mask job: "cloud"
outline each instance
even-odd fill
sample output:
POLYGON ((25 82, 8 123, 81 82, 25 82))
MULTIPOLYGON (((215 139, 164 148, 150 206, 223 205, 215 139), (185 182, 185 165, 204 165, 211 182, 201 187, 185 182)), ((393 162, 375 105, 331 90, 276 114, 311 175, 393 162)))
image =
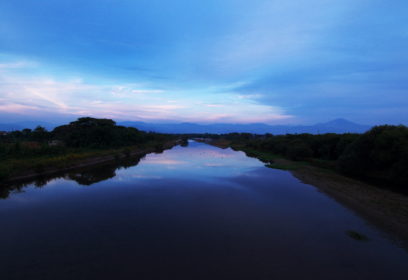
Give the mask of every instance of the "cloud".
POLYGON ((221 104, 205 104, 203 105, 207 107, 218 108, 225 107, 225 105, 221 104))
POLYGON ((25 1, 23 9, 17 0, 0 5, 0 36, 2 40, 0 46, 0 110, 10 112, 27 110, 27 115, 38 111, 99 116, 138 120, 167 120, 213 122, 261 122, 278 123, 300 121, 323 121, 335 117, 346 117, 356 121, 370 119, 377 123, 386 120, 408 122, 407 115, 399 113, 408 107, 406 95, 407 90, 408 60, 406 53, 408 48, 406 11, 408 4, 402 0, 389 1, 313 0, 283 1, 257 0, 211 0, 195 2, 182 0, 167 1, 109 1, 83 0, 82 8, 78 10, 63 1, 44 0, 41 6, 34 1, 25 1))
POLYGON ((58 80, 51 77, 37 76, 19 74, 3 71, 0 75, 0 100, 2 104, 0 111, 11 113, 19 113, 46 112, 51 115, 58 114, 85 115, 118 119, 155 121, 160 120, 174 121, 205 122, 274 122, 280 120, 286 120, 292 117, 284 113, 282 109, 274 106, 259 104, 247 98, 239 98, 235 93, 227 92, 211 92, 203 94, 193 90, 180 93, 162 89, 158 90, 149 88, 143 88, 141 84, 92 84, 79 78, 75 78, 67 80, 58 80))
POLYGON ((242 94, 238 95, 238 98, 243 99, 258 99, 263 97, 265 95, 259 94, 242 94))
POLYGON ((149 94, 160 94, 165 92, 165 91, 161 89, 157 89, 143 88, 146 87, 141 84, 124 84, 126 85, 115 86, 114 85, 110 93, 114 96, 120 98, 129 97, 136 94, 140 95, 149 94))
POLYGON ((19 69, 38 66, 37 65, 37 64, 33 62, 29 61, 14 61, 16 62, 12 62, 0 63, 0 71, 2 70, 19 69))
POLYGON ((137 90, 132 90, 132 93, 139 94, 144 94, 159 93, 163 93, 166 91, 162 90, 148 89, 141 89, 137 90))
POLYGON ((145 164, 150 164, 167 165, 180 165, 187 164, 187 162, 183 161, 168 159, 148 158, 150 159, 145 160, 144 163, 145 164))
POLYGON ((38 111, 42 110, 40 107, 21 104, 15 103, 7 103, 2 101, 1 103, 2 103, 0 107, 0 111, 4 112, 13 113, 26 113, 32 111, 38 111))

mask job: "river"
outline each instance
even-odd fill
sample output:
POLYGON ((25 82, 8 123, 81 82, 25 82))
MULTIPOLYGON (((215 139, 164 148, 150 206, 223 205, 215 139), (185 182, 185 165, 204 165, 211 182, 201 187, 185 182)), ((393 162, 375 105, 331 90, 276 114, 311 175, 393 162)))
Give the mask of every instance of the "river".
POLYGON ((244 153, 190 141, 187 147, 178 146, 159 154, 150 154, 140 160, 136 159, 127 164, 99 166, 69 173, 55 178, 31 183, 0 200, 0 278, 5 280, 14 279, 139 279, 250 279, 408 279, 408 254, 388 239, 383 233, 343 206, 314 187, 303 183, 286 171, 268 168, 256 159, 247 157, 244 153))

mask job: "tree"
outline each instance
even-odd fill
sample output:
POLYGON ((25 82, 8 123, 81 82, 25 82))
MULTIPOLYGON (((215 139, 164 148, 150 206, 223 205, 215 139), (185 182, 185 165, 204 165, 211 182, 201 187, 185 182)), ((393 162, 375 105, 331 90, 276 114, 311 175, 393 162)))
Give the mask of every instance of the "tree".
POLYGON ((49 134, 47 130, 43 127, 41 126, 37 126, 31 133, 33 140, 41 142, 45 141, 49 139, 49 134))
POLYGON ((295 140, 291 142, 290 141, 286 154, 289 159, 296 160, 301 160, 312 157, 313 156, 313 152, 309 146, 305 143, 300 140, 295 140))
POLYGON ((365 133, 346 148, 343 154, 339 159, 338 164, 340 171, 346 174, 374 179, 386 182, 390 182, 396 185, 408 187, 407 173, 408 167, 408 128, 402 125, 398 126, 382 125, 384 126, 377 126, 365 133))
POLYGON ((130 128, 116 125, 115 121, 108 119, 98 119, 87 117, 85 118, 80 118, 76 121, 70 123, 70 124, 57 127, 53 130, 54 139, 55 138, 62 141, 69 147, 94 147, 98 148, 107 147, 117 147, 127 145, 133 145, 145 141, 146 137, 146 133, 141 132, 135 128, 130 128))

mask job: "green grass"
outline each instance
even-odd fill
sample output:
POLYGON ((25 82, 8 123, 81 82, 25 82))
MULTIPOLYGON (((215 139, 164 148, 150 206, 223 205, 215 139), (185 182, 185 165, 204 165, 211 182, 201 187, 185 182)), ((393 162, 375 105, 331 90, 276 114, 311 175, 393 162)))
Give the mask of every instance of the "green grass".
POLYGON ((324 171, 331 172, 336 169, 335 163, 334 161, 318 159, 308 159, 301 161, 296 161, 290 160, 286 158, 282 155, 275 154, 264 150, 259 150, 251 148, 246 147, 244 143, 231 143, 231 148, 237 151, 243 151, 247 156, 259 159, 260 161, 264 162, 266 167, 277 169, 286 170, 296 170, 300 168, 308 166, 312 166, 320 168, 324 171))
POLYGON ((241 145, 234 145, 231 147, 235 150, 240 150, 244 152, 247 156, 259 159, 260 161, 264 162, 266 167, 271 168, 285 170, 295 170, 301 167, 308 165, 308 163, 303 161, 291 161, 284 158, 283 156, 272 153, 265 151, 258 150, 245 147, 241 145))
POLYGON ((281 158, 281 157, 275 154, 270 153, 253 149, 238 147, 240 146, 235 146, 234 149, 243 151, 247 156, 256 158, 266 163, 273 163, 275 159, 281 158))
POLYGON ((14 157, 3 160, 0 164, 0 179, 6 179, 28 171, 33 171, 37 173, 43 172, 47 167, 64 168, 86 158, 99 156, 106 155, 112 152, 111 150, 103 151, 97 150, 93 151, 87 150, 74 150, 62 155, 42 155, 26 157, 14 157))
POLYGON ((271 163, 273 164, 266 164, 265 166, 269 168, 284 170, 288 170, 289 171, 298 169, 299 167, 298 165, 292 164, 275 163, 271 163))

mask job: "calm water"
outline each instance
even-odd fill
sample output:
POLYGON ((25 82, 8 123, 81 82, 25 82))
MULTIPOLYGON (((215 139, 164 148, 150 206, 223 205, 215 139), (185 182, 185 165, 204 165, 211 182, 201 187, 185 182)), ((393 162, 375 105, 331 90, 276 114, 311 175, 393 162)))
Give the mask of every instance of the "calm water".
POLYGON ((49 181, 30 185, 0 201, 0 279, 210 279, 408 279, 408 254, 383 237, 376 229, 371 227, 353 213, 311 186, 302 183, 288 172, 266 168, 258 160, 246 157, 243 153, 193 142, 187 147, 176 147, 161 154, 149 154, 136 165, 137 159, 116 170, 114 166, 105 166, 72 173, 49 181), (369 240, 357 241, 346 233, 352 230, 367 236, 369 240))

